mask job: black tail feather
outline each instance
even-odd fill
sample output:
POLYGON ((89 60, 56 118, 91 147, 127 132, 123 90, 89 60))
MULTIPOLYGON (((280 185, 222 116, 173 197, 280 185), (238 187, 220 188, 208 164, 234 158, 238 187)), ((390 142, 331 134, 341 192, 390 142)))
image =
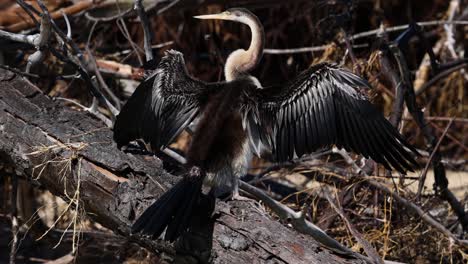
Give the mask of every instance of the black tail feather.
POLYGON ((173 241, 183 233, 189 227, 193 210, 199 201, 201 193, 202 179, 184 178, 164 194, 148 208, 144 212, 136 221, 132 227, 132 233, 142 232, 155 238, 158 238, 167 226, 165 240, 173 241))

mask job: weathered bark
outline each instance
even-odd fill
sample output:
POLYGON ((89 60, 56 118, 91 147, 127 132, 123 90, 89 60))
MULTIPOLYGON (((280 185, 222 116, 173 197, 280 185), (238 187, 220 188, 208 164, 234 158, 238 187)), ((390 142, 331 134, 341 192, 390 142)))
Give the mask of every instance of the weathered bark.
POLYGON ((56 195, 74 194, 79 185, 80 203, 85 207, 89 217, 124 237, 160 254, 171 257, 176 257, 190 263, 194 258, 188 255, 199 257, 211 254, 214 263, 327 263, 359 262, 355 260, 344 259, 321 247, 311 238, 296 232, 273 219, 262 209, 250 202, 218 202, 216 218, 212 238, 209 229, 204 238, 194 238, 201 243, 189 245, 192 249, 185 253, 162 241, 153 241, 129 234, 129 227, 134 220, 147 206, 180 179, 164 171, 160 160, 154 157, 128 154, 118 150, 112 139, 112 131, 105 127, 103 123, 86 113, 70 109, 46 96, 36 87, 26 80, 10 72, 0 70, 0 163, 13 167, 17 174, 39 183, 56 195))

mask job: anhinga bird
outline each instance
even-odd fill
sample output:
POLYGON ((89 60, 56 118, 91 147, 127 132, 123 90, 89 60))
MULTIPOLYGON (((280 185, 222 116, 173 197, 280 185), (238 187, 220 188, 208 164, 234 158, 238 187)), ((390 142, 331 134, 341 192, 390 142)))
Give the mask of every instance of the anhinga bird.
POLYGON ((236 193, 238 178, 246 173, 250 154, 260 155, 263 150, 269 151, 275 162, 287 161, 332 145, 360 154, 381 164, 388 169, 395 169, 402 173, 418 166, 413 156, 418 153, 367 99, 356 88, 370 88, 367 82, 349 71, 327 63, 315 64, 284 86, 262 88, 258 80, 247 73, 260 63, 264 45, 264 30, 257 17, 246 9, 234 8, 218 14, 195 16, 199 19, 219 19, 239 22, 249 26, 252 33, 251 45, 247 50, 239 49, 229 55, 224 70, 226 82, 208 83, 195 79, 187 73, 182 54, 175 51, 168 51, 150 78, 138 87, 117 118, 114 129, 114 138, 119 147, 132 140, 140 138, 151 144, 152 149, 163 149, 198 116, 199 118, 187 157, 189 171, 182 180, 146 210, 133 226, 132 232, 142 231, 157 238, 166 229, 165 239, 173 240, 188 229, 191 214, 201 198, 203 182, 216 188, 229 186, 236 193))

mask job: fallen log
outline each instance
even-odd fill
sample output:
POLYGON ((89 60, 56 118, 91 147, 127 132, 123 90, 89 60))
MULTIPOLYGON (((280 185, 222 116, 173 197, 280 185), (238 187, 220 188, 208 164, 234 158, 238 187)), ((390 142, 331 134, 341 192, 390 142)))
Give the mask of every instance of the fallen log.
POLYGON ((86 112, 74 110, 43 94, 40 89, 25 79, 11 72, 0 69, 0 165, 12 167, 16 174, 42 186, 58 196, 65 197, 78 193, 79 202, 85 209, 88 216, 129 241, 134 242, 167 259, 176 259, 176 263, 198 263, 210 260, 215 263, 362 263, 362 260, 347 259, 319 246, 311 237, 299 233, 275 220, 253 202, 240 201, 218 202, 213 224, 195 233, 188 239, 174 244, 130 234, 130 227, 135 218, 158 197, 179 180, 178 176, 171 175, 163 169, 161 160, 153 156, 132 154, 119 151, 112 139, 112 131, 101 122, 86 112))

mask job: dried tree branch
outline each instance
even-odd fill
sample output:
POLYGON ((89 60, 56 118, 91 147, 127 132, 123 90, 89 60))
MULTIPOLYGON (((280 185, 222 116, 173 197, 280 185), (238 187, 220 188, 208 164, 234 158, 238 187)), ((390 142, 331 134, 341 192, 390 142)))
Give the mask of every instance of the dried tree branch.
MULTIPOLYGON (((6 27, 6 30, 12 32, 19 32, 23 30, 27 29, 35 25, 39 25, 39 24, 33 14, 40 15, 40 13, 31 6, 22 0, 15 1, 31 16, 31 20, 22 21, 20 22, 6 27)), ((83 1, 79 1, 72 5, 53 12, 49 15, 53 19, 57 19, 63 16, 62 12, 69 14, 75 14, 87 9, 91 7, 94 1, 90 0, 85 0, 83 1)))
POLYGON ((86 51, 88 55, 88 61, 90 62, 91 66, 91 67, 94 71, 98 81, 99 81, 100 87, 102 87, 104 90, 114 103, 115 107, 119 112, 121 108, 121 104, 120 100, 107 85, 99 70, 96 60, 92 54, 90 49, 86 46, 86 51))
MULTIPOLYGON (((16 1, 23 9, 28 15, 29 16, 36 27, 39 28, 40 24, 34 15, 35 14, 39 16, 41 14, 30 5, 23 0, 16 0, 16 1)), ((12 32, 18 32, 16 31, 12 30, 14 31, 12 32)), ((8 30, 12 31, 11 29, 8 30)))
POLYGON ((401 122, 404 110, 404 92, 401 85, 401 81, 399 77, 393 69, 391 64, 386 56, 381 51, 380 56, 380 64, 382 69, 382 73, 387 76, 387 77, 391 82, 395 90, 395 97, 392 108, 392 113, 389 120, 392 125, 398 129, 401 122))
MULTIPOLYGON (((429 145, 429 150, 432 154, 432 165, 434 169, 434 173, 436 193, 440 194, 440 197, 447 201, 456 213, 461 224, 464 230, 468 230, 468 214, 466 214, 461 203, 457 200, 453 194, 448 188, 448 181, 446 176, 445 167, 441 160, 441 154, 435 149, 437 142, 433 132, 430 126, 428 126, 424 118, 424 115, 421 110, 417 107, 416 98, 410 77, 410 72, 407 66, 406 61, 400 49, 396 46, 390 46, 391 49, 399 67, 400 73, 402 77, 402 84, 405 90, 405 101, 409 111, 422 131, 429 145)), ((418 199, 420 197, 422 189, 424 183, 420 183, 417 194, 418 199)), ((425 179, 422 177, 421 181, 425 179)))
MULTIPOLYGON (((446 39, 445 44, 447 47, 453 58, 458 58, 458 56, 455 50, 454 45, 455 45, 454 30, 453 24, 447 24, 443 26, 446 33, 446 39)), ((460 4, 460 0, 451 0, 450 2, 448 12, 447 10, 448 16, 448 20, 446 21, 453 21, 456 12, 459 8, 460 4)))
POLYGON ((404 198, 378 182, 366 179, 369 185, 374 187, 393 197, 397 202, 409 209, 419 216, 423 220, 428 224, 444 235, 452 241, 461 246, 468 249, 468 240, 462 240, 458 238, 451 232, 440 223, 436 220, 427 212, 426 212, 414 203, 404 198))
POLYGON ((44 50, 51 40, 51 24, 49 18, 46 16, 42 16, 40 26, 40 33, 32 35, 27 35, 12 33, 0 30, 0 37, 2 37, 10 40, 32 45, 36 48, 36 52, 35 52, 28 57, 25 72, 29 74, 31 67, 43 61, 45 57, 44 50))
POLYGON ((53 193, 66 198, 65 193, 76 192, 79 187, 80 207, 85 208, 88 216, 114 232, 124 240, 141 245, 159 256, 163 254, 169 258, 185 256, 193 261, 196 257, 209 256, 211 251, 215 262, 233 263, 254 262, 260 258, 265 258, 282 263, 363 263, 356 259, 345 259, 324 248, 318 248, 318 243, 309 236, 305 236, 269 217, 262 209, 255 206, 253 202, 232 201, 228 203, 220 202, 212 234, 203 232, 194 235, 193 240, 186 240, 187 244, 169 244, 160 240, 151 240, 141 236, 130 234, 130 227, 136 216, 181 178, 170 174, 163 170, 161 161, 153 156, 143 156, 135 154, 127 154, 118 150, 112 140, 112 132, 100 121, 82 112, 71 110, 43 95, 39 89, 17 75, 10 79, 1 81, 3 89, 0 89, 0 123, 3 124, 0 133, 0 152, 1 162, 13 168, 15 172, 28 180, 39 184, 53 193), (180 250, 185 246, 197 248, 203 247, 206 251, 180 250), (302 254, 294 254, 298 249, 302 254))
POLYGON ((448 124, 440 137, 431 153, 427 162, 424 168, 419 177, 418 192, 418 194, 420 194, 424 186, 427 174, 428 168, 429 170, 429 165, 431 164, 435 154, 438 150, 441 143, 448 131, 453 122, 453 117, 448 124))
MULTIPOLYGON (((451 21, 441 20, 437 20, 435 21, 427 21, 417 22, 418 25, 422 27, 436 26, 445 25, 468 25, 468 21, 459 21, 455 20, 451 21)), ((372 30, 355 34, 349 38, 352 40, 368 37, 379 34, 381 31, 381 29, 374 29, 376 30, 372 30)), ((406 25, 402 25, 391 27, 385 28, 386 33, 387 32, 395 32, 405 30, 411 25, 409 24, 404 24, 406 25)))
POLYGON ((48 10, 41 0, 37 1, 43 12, 41 16, 49 21, 52 28, 62 41, 68 45, 63 45, 66 55, 64 55, 50 47, 49 46, 49 51, 56 57, 60 60, 73 66, 80 74, 83 79, 87 84, 90 89, 91 94, 96 97, 99 102, 107 107, 114 116, 118 114, 118 110, 106 99, 100 91, 93 83, 84 65, 86 64, 83 54, 76 43, 68 36, 60 30, 60 29, 55 23, 50 15, 48 10), (71 52, 79 59, 77 60, 71 57, 68 51, 68 47, 71 47, 71 52))
POLYGON ((265 48, 264 51, 265 54, 269 54, 280 55, 287 54, 306 53, 319 51, 323 51, 325 50, 329 47, 328 43, 327 45, 324 45, 312 47, 304 47, 288 49, 277 49, 265 48))
POLYGON ((45 57, 44 50, 47 45, 51 42, 51 38, 52 34, 51 29, 51 23, 48 17, 46 16, 42 16, 41 19, 40 31, 38 39, 36 41, 36 52, 35 52, 28 57, 27 64, 25 71, 29 74, 31 67, 43 61, 45 57))
MULTIPOLYGON (((445 235, 448 239, 454 242, 458 245, 468 248, 468 240, 463 240, 458 238, 451 232, 429 214, 422 209, 414 203, 404 198, 391 190, 382 184, 373 180, 368 178, 368 175, 361 176, 355 172, 355 176, 363 180, 368 184, 373 187, 393 197, 399 203, 412 211, 428 224, 433 227, 441 233, 445 235)), ((342 155, 345 161, 349 161, 354 162, 347 152, 336 153, 342 155)))
POLYGON ((150 61, 153 60, 153 53, 151 47, 152 40, 153 38, 151 28, 151 24, 147 16, 141 0, 135 0, 134 8, 136 9, 142 25, 144 34, 144 48, 146 56, 146 61, 150 61))
POLYGON ((5 38, 10 40, 27 44, 33 45, 35 46, 36 39, 39 37, 39 34, 30 35, 18 34, 0 30, 0 37, 5 38))
MULTIPOLYGON (((384 262, 377 252, 371 245, 362 235, 352 224, 348 218, 343 210, 343 209, 339 203, 335 203, 328 193, 331 191, 325 190, 324 189, 324 194, 326 198, 331 206, 341 218, 346 225, 348 229, 351 233, 362 246, 364 249, 367 255, 372 259, 373 263, 379 263, 383 264, 384 262)), ((335 198, 335 200, 339 200, 337 199, 335 198)))
POLYGON ((141 49, 132 39, 129 32, 125 22, 122 18, 118 18, 120 19, 117 19, 117 25, 119 29, 130 44, 141 66, 142 64, 143 66, 143 61, 140 55, 140 52, 139 52, 141 49))
POLYGON ((13 173, 12 173, 10 179, 11 177, 11 184, 12 188, 11 193, 11 228, 12 238, 10 252, 10 256, 9 263, 11 264, 15 264, 16 262, 16 255, 18 243, 18 235, 19 229, 17 204, 18 196, 18 176, 13 173))
POLYGON ((17 69, 10 67, 7 65, 1 65, 0 63, 0 68, 7 70, 20 75, 25 77, 32 78, 40 78, 41 76, 34 74, 23 72, 17 69))
POLYGON ((265 203, 275 214, 283 220, 289 222, 294 228, 300 232, 311 236, 320 243, 326 247, 340 254, 355 256, 360 255, 342 245, 337 241, 329 236, 322 230, 318 227, 305 219, 305 214, 302 212, 297 212, 275 200, 261 190, 247 183, 240 181, 239 188, 244 191, 265 203))
POLYGON ((444 70, 440 72, 428 81, 425 83, 415 92, 416 96, 418 96, 425 92, 426 90, 432 86, 438 81, 446 77, 454 72, 465 68, 468 67, 468 59, 462 59, 457 62, 458 63, 453 63, 449 66, 445 65, 444 70))

